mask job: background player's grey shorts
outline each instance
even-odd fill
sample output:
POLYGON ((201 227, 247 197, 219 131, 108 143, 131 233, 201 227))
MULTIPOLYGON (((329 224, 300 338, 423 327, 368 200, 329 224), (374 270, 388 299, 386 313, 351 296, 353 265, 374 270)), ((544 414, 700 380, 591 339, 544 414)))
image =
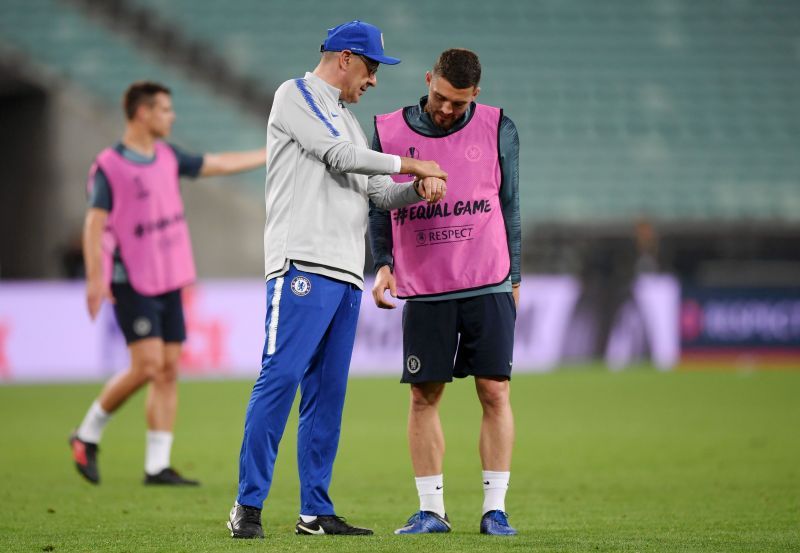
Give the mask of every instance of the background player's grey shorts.
POLYGON ((186 333, 181 293, 180 289, 156 296, 146 296, 139 293, 128 283, 112 283, 112 293, 115 299, 114 310, 118 324, 123 333, 128 344, 148 337, 161 337, 165 342, 172 343, 185 341, 186 333))
POLYGON ((403 338, 404 364, 401 382, 406 383, 441 382, 451 382, 454 377, 478 376, 511 378, 516 310, 511 293, 493 293, 462 299, 439 301, 407 301, 403 310, 403 338))

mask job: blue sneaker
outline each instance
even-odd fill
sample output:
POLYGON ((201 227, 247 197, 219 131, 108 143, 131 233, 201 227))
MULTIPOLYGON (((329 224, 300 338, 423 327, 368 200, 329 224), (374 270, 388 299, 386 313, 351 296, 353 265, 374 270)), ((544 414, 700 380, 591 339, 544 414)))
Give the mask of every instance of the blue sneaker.
POLYGON ((480 526, 480 534, 511 536, 512 535, 517 535, 517 530, 510 526, 508 522, 508 515, 504 511, 498 510, 492 510, 483 515, 480 526))
POLYGON ((436 513, 429 511, 419 511, 408 519, 406 525, 399 529, 395 530, 394 534, 413 534, 436 533, 445 533, 451 531, 451 526, 446 515, 442 518, 436 513))

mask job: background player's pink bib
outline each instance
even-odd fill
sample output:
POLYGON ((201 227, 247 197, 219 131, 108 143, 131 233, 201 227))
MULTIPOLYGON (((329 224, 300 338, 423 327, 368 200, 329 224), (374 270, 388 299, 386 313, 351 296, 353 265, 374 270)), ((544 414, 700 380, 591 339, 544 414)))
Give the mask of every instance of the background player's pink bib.
POLYGON ((155 161, 149 164, 141 164, 128 160, 112 148, 102 151, 90 173, 89 186, 93 184, 95 170, 99 167, 108 179, 112 194, 112 207, 103 241, 104 272, 107 280, 111 280, 113 250, 118 247, 132 287, 141 294, 152 296, 181 288, 193 282, 196 276, 188 227, 185 220, 178 176, 178 162, 171 147, 158 141, 155 147, 155 161))
MULTIPOLYGON (((499 201, 501 178, 498 148, 498 132, 503 110, 477 103, 471 119, 461 130, 443 137, 428 137, 415 132, 405 121, 402 110, 376 117, 376 126, 383 152, 414 158, 436 160, 448 174, 446 199, 438 204, 429 205, 424 202, 391 211, 393 243, 394 271, 399 297, 425 296, 496 285, 504 281, 510 273, 510 262, 505 227, 499 201)), ((409 180, 404 174, 393 177, 397 182, 409 180)))

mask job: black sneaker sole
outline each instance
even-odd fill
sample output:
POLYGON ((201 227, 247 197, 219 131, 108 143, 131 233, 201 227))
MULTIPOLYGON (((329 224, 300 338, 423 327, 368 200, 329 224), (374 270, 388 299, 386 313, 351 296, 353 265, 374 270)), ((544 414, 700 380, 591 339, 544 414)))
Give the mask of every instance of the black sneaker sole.
POLYGON ((337 533, 329 533, 324 531, 319 533, 306 530, 302 530, 296 526, 295 531, 295 535, 308 536, 316 535, 337 536, 363 536, 374 535, 374 532, 370 531, 364 532, 357 532, 347 533, 343 532, 337 533))
POLYGON ((177 487, 197 487, 201 485, 199 482, 177 482, 155 481, 148 481, 146 480, 142 483, 146 486, 150 486, 177 487))

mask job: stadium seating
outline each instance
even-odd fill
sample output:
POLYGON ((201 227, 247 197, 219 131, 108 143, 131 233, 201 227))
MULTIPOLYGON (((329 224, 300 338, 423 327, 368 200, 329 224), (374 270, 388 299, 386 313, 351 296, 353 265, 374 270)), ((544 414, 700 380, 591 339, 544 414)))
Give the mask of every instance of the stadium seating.
MULTIPOLYGON (((214 151, 258 148, 264 143, 264 119, 256 118, 210 92, 201 84, 190 81, 179 72, 151 57, 122 36, 117 36, 70 5, 52 0, 4 0, 0 13, 0 41, 24 54, 34 62, 72 81, 80 88, 118 111, 122 94, 129 82, 145 78, 163 82, 172 88, 175 108, 178 115, 174 130, 174 142, 192 151, 214 151)), ((237 177, 249 180, 253 193, 263 193, 263 178, 251 175, 237 177)))
MULTIPOLYGON (((441 50, 457 45, 479 52, 484 66, 482 101, 502 106, 517 125, 521 140, 521 198, 525 225, 541 221, 612 221, 644 215, 659 220, 800 220, 800 71, 796 45, 800 6, 797 2, 661 0, 647 3, 634 0, 507 1, 464 0, 458 4, 353 0, 343 4, 312 0, 238 0, 235 5, 209 0, 129 0, 136 5, 148 7, 195 39, 206 43, 229 61, 235 70, 272 86, 313 68, 326 28, 355 17, 375 23, 384 30, 387 53, 403 58, 401 66, 379 70, 379 91, 369 93, 354 110, 371 136, 371 116, 413 102, 424 93, 423 76, 441 50)), ((7 0, 4 5, 20 6, 15 21, 1 24, 20 30, 13 38, 53 65, 70 68, 71 74, 106 95, 119 90, 97 74, 99 59, 130 61, 134 54, 101 29, 75 32, 88 24, 73 15, 61 21, 55 34, 48 25, 32 30, 47 13, 29 13, 31 4, 51 6, 54 2, 7 0), (70 63, 73 49, 82 55, 78 64, 70 63), (51 52, 53 44, 68 51, 51 52)), ((181 89, 181 114, 199 110, 197 128, 214 134, 216 143, 241 144, 251 134, 261 139, 263 120, 243 122, 232 114, 225 124, 200 123, 211 111, 236 112, 226 102, 181 89)), ((178 82, 167 69, 137 58, 144 68, 178 82)))
POLYGON ((480 53, 484 68, 482 100, 502 106, 518 125, 522 145, 521 184, 525 220, 615 220, 640 215, 661 219, 800 219, 800 103, 800 69, 796 54, 796 30, 800 21, 800 4, 788 2, 663 0, 658 2, 573 0, 568 2, 511 0, 500 3, 466 0, 454 6, 443 3, 349 1, 344 7, 320 0, 299 0, 292 3, 240 0, 234 9, 222 2, 189 0, 132 0, 157 10, 192 34, 210 41, 243 72, 278 82, 313 66, 325 28, 354 17, 373 22, 384 28, 387 51, 398 53, 405 63, 378 73, 383 88, 355 109, 367 129, 371 114, 412 102, 424 92, 422 76, 440 50, 454 46, 470 47, 480 53))

